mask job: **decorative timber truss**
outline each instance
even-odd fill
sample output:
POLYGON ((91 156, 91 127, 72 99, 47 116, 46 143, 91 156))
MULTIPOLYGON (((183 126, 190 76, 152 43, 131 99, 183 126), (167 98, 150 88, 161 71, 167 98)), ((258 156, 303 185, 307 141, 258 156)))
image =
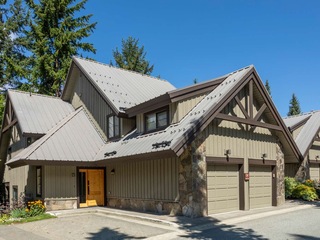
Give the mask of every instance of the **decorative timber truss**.
POLYGON ((3 126, 2 133, 4 133, 17 123, 17 119, 14 113, 14 112, 11 101, 8 101, 8 105, 5 114, 3 126))
POLYGON ((238 106, 242 113, 244 117, 227 114, 223 110, 219 112, 216 116, 217 119, 225 120, 248 125, 251 126, 251 130, 253 130, 257 127, 266 128, 270 130, 282 131, 283 129, 279 120, 274 115, 273 108, 270 103, 270 101, 266 95, 266 92, 256 78, 254 74, 251 74, 248 78, 244 85, 236 90, 233 95, 229 99, 229 104, 233 102, 238 106), (266 112, 273 114, 273 123, 268 123, 261 120, 266 112), (246 93, 243 97, 243 99, 240 99, 240 93, 244 89, 246 93), (259 95, 259 103, 257 104, 255 99, 256 95, 259 95), (259 108, 255 110, 255 106, 259 106, 259 108))

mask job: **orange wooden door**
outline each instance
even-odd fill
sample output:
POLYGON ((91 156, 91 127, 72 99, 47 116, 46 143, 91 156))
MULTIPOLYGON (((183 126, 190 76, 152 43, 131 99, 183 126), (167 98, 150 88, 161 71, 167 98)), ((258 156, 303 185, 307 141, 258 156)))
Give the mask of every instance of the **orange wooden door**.
POLYGON ((87 203, 89 206, 96 205, 104 205, 104 170, 102 169, 88 169, 87 172, 87 185, 88 183, 87 190, 87 203))

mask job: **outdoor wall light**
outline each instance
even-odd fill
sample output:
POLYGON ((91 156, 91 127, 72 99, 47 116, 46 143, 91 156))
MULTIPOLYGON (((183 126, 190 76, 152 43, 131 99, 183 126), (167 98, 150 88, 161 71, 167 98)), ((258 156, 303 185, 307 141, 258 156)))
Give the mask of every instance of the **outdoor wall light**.
POLYGON ((114 175, 115 173, 115 169, 113 168, 110 172, 111 175, 114 175))
POLYGON ((318 160, 319 159, 319 155, 316 155, 315 159, 318 160))
POLYGON ((229 156, 231 153, 231 149, 227 149, 224 151, 224 155, 229 156))
POLYGON ((267 158, 267 153, 263 153, 261 157, 264 161, 265 158, 267 158))

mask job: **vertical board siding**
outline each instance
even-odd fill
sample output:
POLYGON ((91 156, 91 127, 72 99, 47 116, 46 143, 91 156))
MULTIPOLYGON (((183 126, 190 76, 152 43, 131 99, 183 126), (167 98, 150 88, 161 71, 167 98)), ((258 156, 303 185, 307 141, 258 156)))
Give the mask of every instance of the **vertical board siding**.
POLYGON ((44 166, 44 172, 43 176, 44 186, 44 197, 47 198, 75 198, 76 196, 76 167, 72 166, 44 166))
POLYGON ((108 198, 127 198, 146 199, 150 199, 174 201, 178 194, 178 158, 167 158, 165 159, 161 159, 119 164, 108 167, 107 176, 107 184, 108 198), (115 174, 111 175, 110 171, 115 168, 115 174))
MULTIPOLYGON (((224 149, 231 149, 231 157, 240 157, 247 156, 248 158, 261 159, 262 153, 267 153, 267 159, 276 159, 276 150, 277 140, 268 129, 257 127, 253 130, 247 125, 223 120, 215 119, 209 124, 205 130, 206 138, 206 155, 211 156, 224 157, 224 149)), ((223 111, 226 114, 230 114, 240 117, 244 117, 244 115, 233 99, 223 111)), ((246 106, 246 99, 245 97, 246 91, 245 89, 238 94, 243 106, 246 106)), ((256 114, 259 108, 258 104, 254 100, 254 114, 256 114)))
POLYGON ((310 149, 309 150, 309 159, 312 160, 318 160, 320 163, 320 142, 316 141, 314 141, 310 149))
POLYGON ((292 132, 293 139, 296 139, 299 134, 303 128, 304 126, 305 125, 301 126, 292 132))
POLYGON ((31 166, 27 165, 19 167, 15 168, 9 169, 8 165, 7 167, 6 165, 4 177, 4 182, 9 182, 10 184, 10 202, 12 198, 12 186, 18 186, 18 192, 19 196, 23 193, 28 200, 33 199, 36 197, 36 173, 35 166, 31 166))
POLYGON ((207 94, 208 93, 204 94, 203 94, 193 97, 180 101, 179 101, 176 103, 171 104, 170 109, 171 122, 173 123, 177 123, 178 122, 194 108, 207 94))
POLYGON ((103 131, 107 134, 107 116, 113 113, 112 109, 108 105, 94 87, 84 75, 77 79, 73 95, 71 98, 71 103, 76 109, 80 106, 85 105, 97 122, 103 131))

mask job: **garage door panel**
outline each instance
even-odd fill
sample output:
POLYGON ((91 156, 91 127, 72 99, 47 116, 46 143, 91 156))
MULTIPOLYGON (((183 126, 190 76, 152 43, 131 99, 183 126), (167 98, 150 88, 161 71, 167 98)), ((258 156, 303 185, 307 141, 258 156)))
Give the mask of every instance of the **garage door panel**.
POLYGON ((271 166, 250 166, 250 179, 249 183, 250 187, 250 208, 256 208, 270 206, 272 205, 272 177, 271 166))
POLYGON ((208 214, 238 210, 239 210, 239 169, 238 165, 208 165, 207 175, 207 179, 208 185, 207 184, 208 192, 208 214))

